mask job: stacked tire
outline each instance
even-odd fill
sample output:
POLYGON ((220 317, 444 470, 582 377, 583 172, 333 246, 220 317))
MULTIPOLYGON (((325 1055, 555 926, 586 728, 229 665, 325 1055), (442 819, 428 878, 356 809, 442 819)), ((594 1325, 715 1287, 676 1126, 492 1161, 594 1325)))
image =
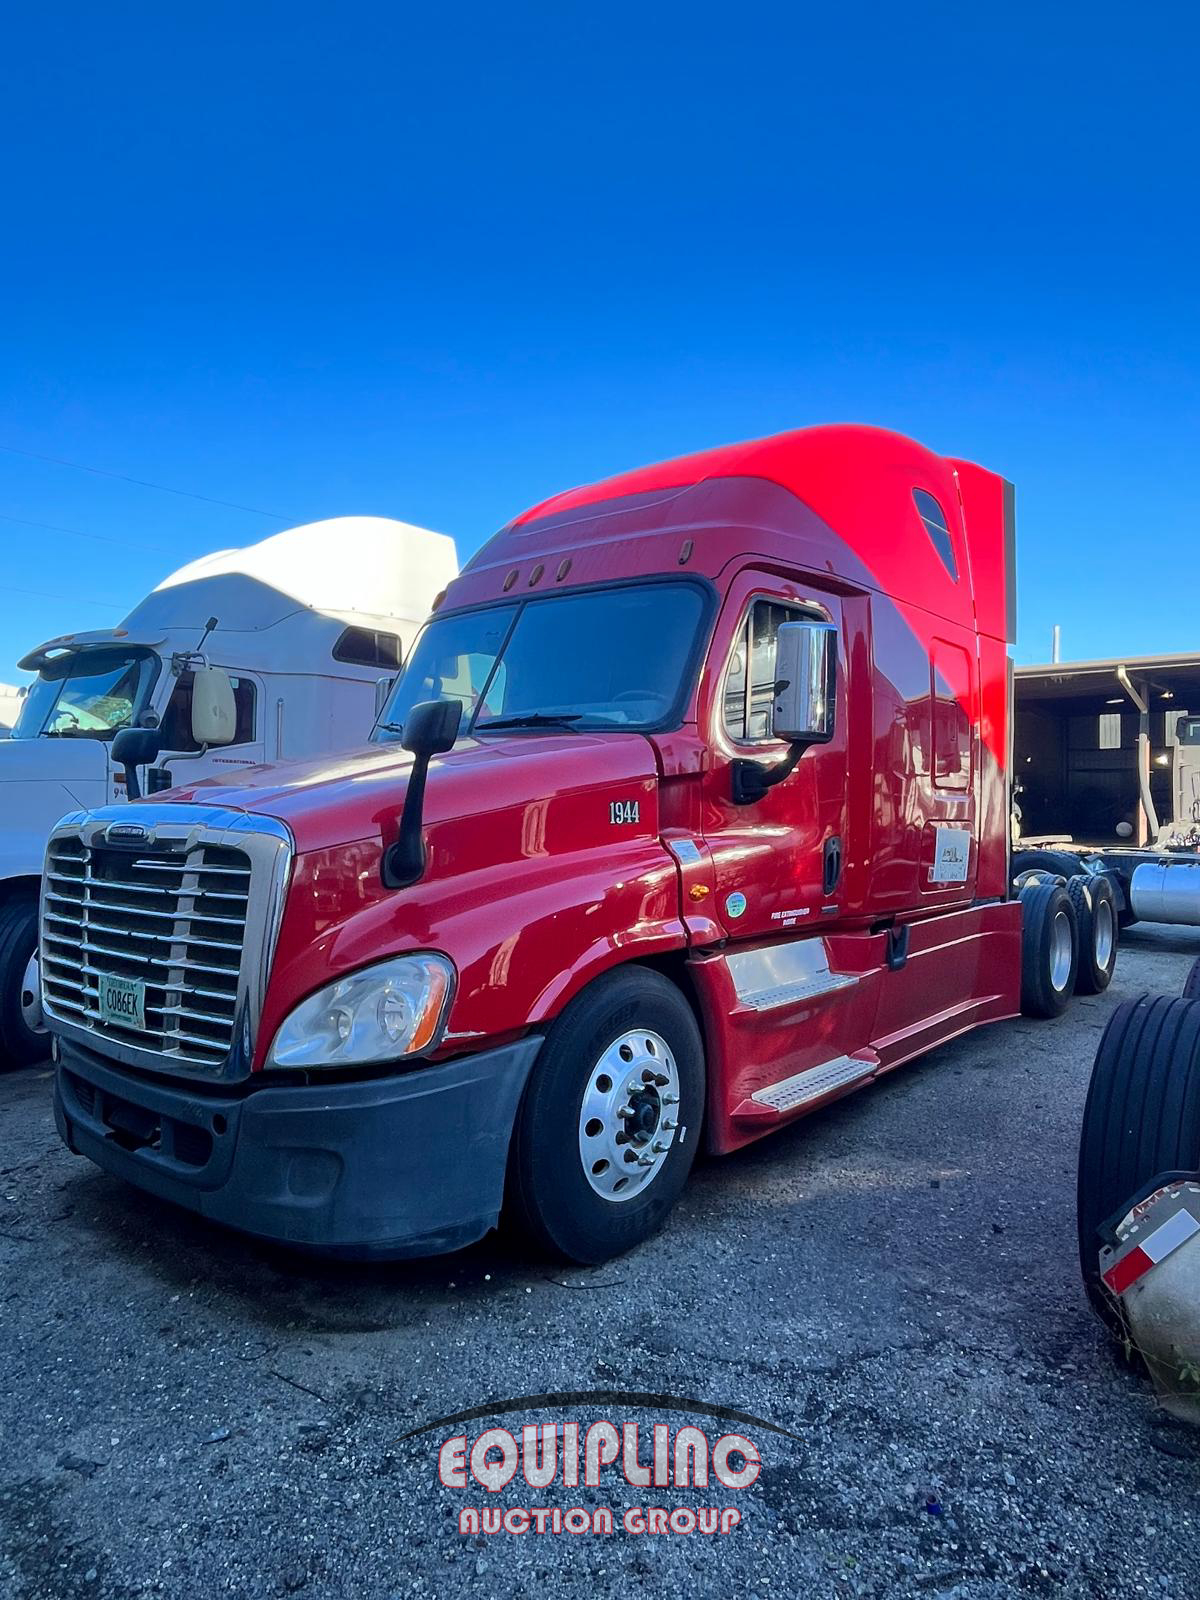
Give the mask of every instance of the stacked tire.
POLYGON ((1080 1266, 1087 1294, 1096 1312, 1113 1327, 1119 1324, 1118 1308, 1100 1281, 1099 1253, 1103 1245, 1113 1243, 1113 1228, 1130 1209, 1172 1179, 1200 1177, 1200 1006, 1194 999, 1144 995, 1120 1006, 1112 1015, 1098 1049, 1084 1111, 1078 1168, 1077 1209, 1080 1266))

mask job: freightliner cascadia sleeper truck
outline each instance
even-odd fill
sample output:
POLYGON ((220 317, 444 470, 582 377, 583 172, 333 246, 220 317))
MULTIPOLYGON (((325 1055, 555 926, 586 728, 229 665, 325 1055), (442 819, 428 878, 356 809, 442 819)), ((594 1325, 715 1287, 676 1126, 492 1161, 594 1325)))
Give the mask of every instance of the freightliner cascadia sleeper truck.
POLYGON ((150 1191, 261 1237, 350 1254, 421 1254, 461 1247, 509 1216, 553 1252, 592 1263, 637 1244, 668 1214, 700 1146, 727 1153, 980 1024, 1028 1010, 1057 1015, 1084 969, 1076 908, 1057 880, 1010 886, 1008 644, 1013 636, 1013 495, 1001 477, 879 429, 818 427, 676 460, 558 496, 511 522, 470 561, 422 630, 367 748, 321 761, 268 767, 65 818, 49 842, 42 903, 43 1001, 57 1049, 57 1125, 70 1148, 150 1191))

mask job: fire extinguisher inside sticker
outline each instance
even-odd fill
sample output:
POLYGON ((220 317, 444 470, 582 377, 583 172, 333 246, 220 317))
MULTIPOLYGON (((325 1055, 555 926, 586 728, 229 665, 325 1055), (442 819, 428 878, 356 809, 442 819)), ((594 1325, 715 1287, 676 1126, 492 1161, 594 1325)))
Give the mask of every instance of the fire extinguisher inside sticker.
POLYGON ((930 882, 951 884, 965 882, 968 875, 970 848, 970 835, 967 829, 959 827, 936 826, 934 860, 930 876, 930 882))

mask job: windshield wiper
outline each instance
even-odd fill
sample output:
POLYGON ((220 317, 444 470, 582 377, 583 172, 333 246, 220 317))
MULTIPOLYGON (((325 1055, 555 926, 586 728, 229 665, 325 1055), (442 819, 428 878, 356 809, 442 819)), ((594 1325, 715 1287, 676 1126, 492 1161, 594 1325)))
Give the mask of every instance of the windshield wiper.
POLYGON ((579 712, 549 713, 533 711, 530 712, 489 718, 475 723, 471 730, 476 734, 499 728, 528 728, 566 726, 581 719, 584 714, 579 712))

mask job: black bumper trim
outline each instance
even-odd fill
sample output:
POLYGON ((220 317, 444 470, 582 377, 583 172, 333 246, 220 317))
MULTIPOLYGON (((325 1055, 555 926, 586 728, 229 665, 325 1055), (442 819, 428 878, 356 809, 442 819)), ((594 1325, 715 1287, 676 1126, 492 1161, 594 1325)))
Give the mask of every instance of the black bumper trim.
POLYGON ((499 1219, 512 1124, 542 1038, 532 1036, 507 1046, 372 1081, 258 1089, 240 1098, 215 1097, 142 1077, 60 1038, 55 1097, 55 1120, 66 1145, 120 1178, 211 1219, 287 1245, 344 1255, 390 1257, 432 1255, 459 1248, 481 1238, 499 1219))

